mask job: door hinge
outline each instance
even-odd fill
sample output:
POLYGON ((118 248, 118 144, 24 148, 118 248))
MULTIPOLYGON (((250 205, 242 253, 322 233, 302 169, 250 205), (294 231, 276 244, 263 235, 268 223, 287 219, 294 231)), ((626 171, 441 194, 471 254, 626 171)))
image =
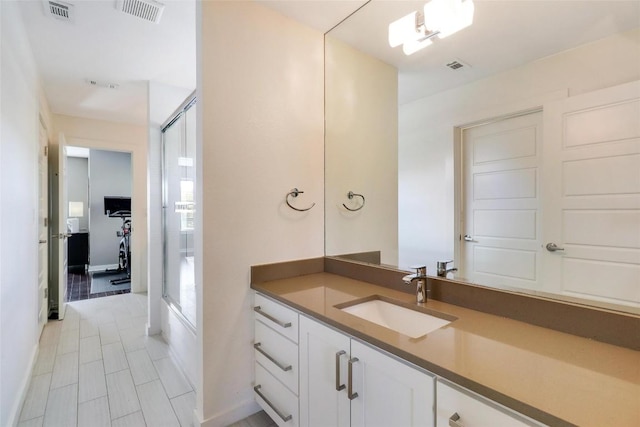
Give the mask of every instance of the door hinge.
POLYGON ((45 217, 44 220, 44 226, 45 228, 48 227, 48 217, 45 217))
POLYGON ((45 157, 48 156, 48 146, 45 146, 44 149, 44 155, 45 157))
POLYGON ((44 298, 47 299, 48 299, 48 288, 45 288, 44 291, 44 298))

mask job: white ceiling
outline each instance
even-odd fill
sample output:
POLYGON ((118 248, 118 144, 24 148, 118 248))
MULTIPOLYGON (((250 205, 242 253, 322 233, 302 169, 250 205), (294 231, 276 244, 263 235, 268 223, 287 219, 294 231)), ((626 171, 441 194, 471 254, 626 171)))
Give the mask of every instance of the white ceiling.
MULTIPOLYGON (((196 86, 195 0, 163 0, 166 6, 160 24, 154 24, 120 12, 115 9, 116 0, 69 0, 75 7, 75 22, 64 22, 45 15, 41 0, 21 0, 20 4, 32 49, 42 77, 47 98, 54 113, 132 123, 147 123, 147 80, 175 88, 177 93, 190 93, 196 86), (116 90, 87 85, 86 79, 118 84, 116 90)), ((400 69, 400 101, 404 102, 478 79, 587 42, 640 26, 640 1, 636 0, 570 0, 475 0, 476 12, 474 25, 407 58, 399 48, 391 49, 386 42, 388 23, 422 6, 424 1, 372 0, 330 33, 400 69), (443 66, 452 59, 460 59, 472 65, 454 72, 443 66)), ((261 4, 324 33, 364 4, 366 0, 259 0, 261 4)))
POLYGON ((404 55, 401 47, 390 48, 387 39, 389 23, 413 11, 422 8, 426 1, 385 1, 373 0, 329 34, 344 41, 361 50, 399 68, 399 100, 401 104, 476 80, 614 34, 640 27, 640 1, 608 0, 601 1, 591 0, 475 0, 475 15, 473 25, 459 32, 441 40, 410 56, 404 55), (447 68, 446 64, 454 60, 460 60, 472 66, 454 70, 447 68))
POLYGON ((171 0, 163 2, 166 6, 158 25, 120 12, 115 8, 116 0, 63 0, 74 5, 75 18, 73 22, 66 22, 45 15, 43 4, 40 0, 29 0, 19 2, 31 46, 42 77, 46 96, 54 113, 107 120, 143 124, 147 119, 147 81, 153 81, 181 89, 187 94, 194 90, 196 85, 195 0, 171 0), (118 84, 117 90, 91 86, 86 83, 87 79, 118 84))

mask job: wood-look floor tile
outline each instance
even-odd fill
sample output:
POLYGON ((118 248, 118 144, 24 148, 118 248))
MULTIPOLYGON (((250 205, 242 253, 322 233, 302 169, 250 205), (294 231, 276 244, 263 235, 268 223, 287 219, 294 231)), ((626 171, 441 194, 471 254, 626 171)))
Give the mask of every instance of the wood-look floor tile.
POLYGON ((80 338, 79 353, 79 363, 82 364, 102 359, 102 349, 99 335, 97 335, 84 338, 80 338))
POLYGON ((134 384, 139 385, 159 378, 155 368, 145 348, 134 352, 126 353, 126 355, 130 368, 134 382, 134 384))
POLYGON ((248 423, 250 427, 273 427, 277 426, 276 422, 270 418, 266 412, 262 410, 250 416, 245 419, 248 423))
POLYGON ((142 349, 145 349, 145 331, 140 328, 131 327, 127 329, 121 330, 119 331, 121 339, 125 352, 130 352, 142 349))
POLYGON ((44 416, 25 421, 20 421, 22 422, 18 423, 18 427, 42 427, 44 420, 44 416))
POLYGON ((44 346, 40 345, 38 352, 38 357, 35 365, 34 370, 32 375, 37 376, 46 373, 52 373, 54 364, 57 350, 57 345, 52 345, 44 346))
POLYGON ((169 357, 169 348, 167 344, 164 340, 161 335, 156 335, 154 336, 148 336, 144 338, 145 346, 152 360, 156 360, 169 357))
POLYGON ((111 322, 113 323, 100 324, 99 328, 101 343, 103 346, 107 344, 118 342, 120 341, 119 333, 115 322, 111 322))
POLYGON ((165 358, 152 361, 164 386, 168 396, 171 398, 193 391, 192 387, 184 376, 173 363, 170 358, 165 358))
POLYGON ((55 389, 50 391, 45 413, 43 427, 73 427, 77 425, 77 384, 72 384, 67 386, 55 389))
POLYGON ((105 396, 100 398, 79 403, 78 408, 78 427, 111 427, 111 424, 108 398, 105 396))
POLYGON ((135 386, 129 370, 124 370, 106 375, 108 394, 110 407, 111 419, 115 419, 141 410, 135 386))
POLYGON ((138 395, 140 400, 140 404, 146 423, 151 426, 180 427, 180 425, 165 392, 162 383, 158 380, 157 380, 137 386, 138 395))
POLYGON ((96 399, 107 395, 107 390, 106 386, 104 369, 102 360, 95 361, 80 365, 79 374, 79 379, 78 400, 80 403, 96 399))
POLYGON ((79 329, 72 329, 65 331, 61 332, 57 349, 57 354, 61 355, 73 352, 77 352, 79 349, 79 329))
POLYGON ((112 419, 111 427, 147 427, 145 420, 141 411, 135 413, 113 420, 112 419))
POLYGON ((99 336, 99 329, 97 325, 97 322, 91 319, 82 319, 80 322, 80 337, 81 339, 93 336, 99 336))
POLYGON ((74 352, 61 355, 57 355, 55 360, 51 383, 51 390, 78 382, 78 352, 74 352))
POLYGON ((102 346, 102 351, 103 359, 104 363, 105 373, 108 374, 126 369, 130 368, 129 367, 122 344, 119 342, 114 343, 102 346))
POLYGON ((52 373, 32 377, 26 397, 24 401, 20 418, 22 420, 27 420, 39 417, 44 415, 51 381, 52 373))
POLYGON ((171 404, 177 417, 181 427, 193 427, 194 412, 196 405, 196 397, 195 392, 190 392, 183 395, 171 399, 171 404))
POLYGON ((61 330, 62 326, 62 322, 56 320, 52 320, 45 324, 43 331, 41 335, 39 344, 42 346, 57 345, 58 343, 61 330))

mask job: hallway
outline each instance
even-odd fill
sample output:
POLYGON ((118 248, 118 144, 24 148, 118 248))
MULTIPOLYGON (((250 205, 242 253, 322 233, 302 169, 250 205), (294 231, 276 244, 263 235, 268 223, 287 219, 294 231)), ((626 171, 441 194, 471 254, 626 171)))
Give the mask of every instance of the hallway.
POLYGON ((150 426, 191 426, 195 404, 195 393, 191 386, 169 357, 168 347, 159 336, 145 337, 147 296, 139 294, 122 294, 96 299, 90 299, 68 303, 64 321, 49 321, 42 333, 38 358, 20 417, 19 427, 45 426, 49 427, 150 426))

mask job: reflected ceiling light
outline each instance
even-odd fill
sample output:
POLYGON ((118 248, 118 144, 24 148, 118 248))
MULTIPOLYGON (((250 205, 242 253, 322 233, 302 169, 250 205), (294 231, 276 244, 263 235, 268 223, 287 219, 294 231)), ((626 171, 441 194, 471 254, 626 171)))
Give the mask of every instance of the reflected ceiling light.
POLYGON ((392 48, 402 44, 404 53, 409 55, 431 44, 431 38, 444 38, 471 25, 473 21, 474 5, 472 0, 432 0, 424 6, 423 11, 415 11, 389 24, 389 43, 392 48))

